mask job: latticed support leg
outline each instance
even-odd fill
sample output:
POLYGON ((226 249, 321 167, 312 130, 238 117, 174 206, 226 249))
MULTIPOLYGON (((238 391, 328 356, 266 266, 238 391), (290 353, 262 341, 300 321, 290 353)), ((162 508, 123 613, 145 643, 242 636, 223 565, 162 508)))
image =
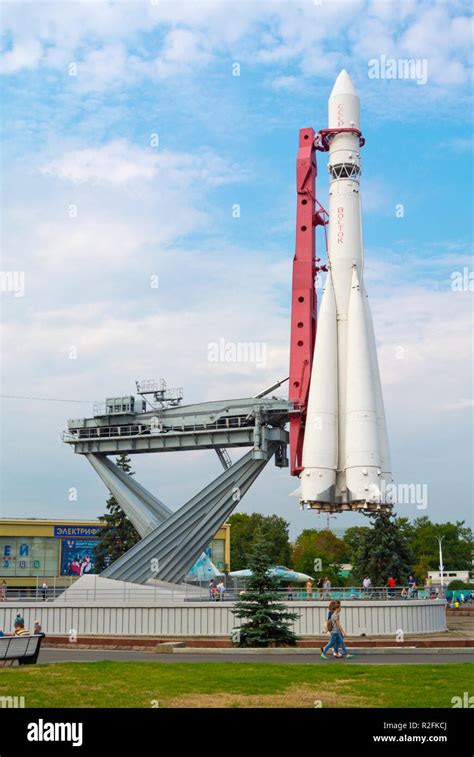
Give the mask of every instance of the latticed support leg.
POLYGON ((142 538, 146 536, 173 513, 165 504, 155 497, 151 493, 115 464, 110 461, 104 454, 96 453, 89 453, 85 456, 99 476, 103 481, 142 538))
POLYGON ((187 572, 210 542, 215 533, 234 509, 276 451, 278 444, 269 442, 267 455, 262 459, 255 460, 253 451, 250 451, 163 522, 102 573, 103 577, 139 583, 145 583, 150 577, 176 583, 183 580, 187 572))

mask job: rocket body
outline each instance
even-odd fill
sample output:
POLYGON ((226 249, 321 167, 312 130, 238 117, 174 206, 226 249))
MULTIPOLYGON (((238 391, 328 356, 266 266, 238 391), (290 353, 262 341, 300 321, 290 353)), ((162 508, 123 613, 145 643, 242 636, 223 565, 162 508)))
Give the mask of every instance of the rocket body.
POLYGON ((391 477, 388 441, 373 326, 363 279, 364 260, 360 192, 360 116, 359 101, 349 76, 344 69, 337 78, 329 100, 329 129, 337 130, 328 134, 329 152, 328 168, 330 177, 328 245, 329 266, 320 308, 311 377, 303 449, 300 497, 302 503, 323 511, 339 511, 356 509, 381 510, 390 506, 391 477), (353 129, 357 131, 336 131, 340 129, 353 129))

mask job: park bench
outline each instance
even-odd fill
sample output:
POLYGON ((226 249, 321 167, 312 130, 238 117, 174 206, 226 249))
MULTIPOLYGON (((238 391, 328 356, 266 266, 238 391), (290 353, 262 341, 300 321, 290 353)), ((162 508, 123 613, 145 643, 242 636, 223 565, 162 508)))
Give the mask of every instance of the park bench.
POLYGON ((44 634, 43 633, 26 636, 0 636, 0 665, 4 665, 11 661, 11 665, 17 659, 20 665, 32 664, 36 664, 44 634))

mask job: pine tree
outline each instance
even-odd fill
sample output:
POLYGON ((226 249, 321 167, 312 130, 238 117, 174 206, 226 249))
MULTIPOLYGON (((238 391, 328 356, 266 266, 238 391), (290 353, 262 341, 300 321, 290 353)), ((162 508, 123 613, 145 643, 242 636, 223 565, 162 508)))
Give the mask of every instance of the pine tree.
POLYGON ((296 621, 300 615, 288 611, 286 605, 280 602, 279 587, 278 579, 269 573, 270 561, 263 543, 256 543, 249 560, 249 567, 253 574, 247 579, 245 591, 239 598, 232 611, 235 616, 244 621, 239 630, 238 647, 294 646, 298 639, 291 627, 292 622, 296 621))
MULTIPOLYGON (((99 518, 104 524, 99 533, 99 540, 95 549, 95 559, 96 571, 100 572, 126 552, 140 540, 140 536, 112 494, 107 500, 106 505, 108 512, 99 518)), ((120 455, 116 460, 117 465, 127 474, 131 476, 135 473, 132 469, 130 457, 126 455, 120 455)))
POLYGON ((412 569, 413 557, 406 537, 400 527, 394 520, 393 515, 383 514, 378 514, 369 516, 373 522, 373 527, 367 530, 362 537, 355 558, 353 568, 354 575, 360 580, 367 574, 371 579, 373 586, 385 586, 389 577, 393 576, 399 585, 405 583, 412 569))

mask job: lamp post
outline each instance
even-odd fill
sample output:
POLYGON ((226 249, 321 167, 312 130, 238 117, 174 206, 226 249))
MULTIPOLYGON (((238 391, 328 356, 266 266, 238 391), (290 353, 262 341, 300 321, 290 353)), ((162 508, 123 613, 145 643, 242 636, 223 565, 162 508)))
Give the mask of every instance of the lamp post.
POLYGON ((442 546, 442 542, 444 538, 444 535, 440 537, 435 537, 438 542, 439 548, 439 566, 441 586, 441 591, 442 597, 444 594, 444 579, 443 575, 444 569, 443 561, 442 546))

